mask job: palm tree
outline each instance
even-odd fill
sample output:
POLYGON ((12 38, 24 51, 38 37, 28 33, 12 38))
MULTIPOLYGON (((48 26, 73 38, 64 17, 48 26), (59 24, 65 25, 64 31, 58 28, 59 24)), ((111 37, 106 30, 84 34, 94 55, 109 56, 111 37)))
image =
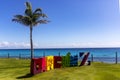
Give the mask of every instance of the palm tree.
POLYGON ((47 21, 49 20, 43 19, 48 17, 43 13, 42 14, 42 9, 38 8, 37 9, 33 11, 32 8, 31 4, 28 2, 26 2, 26 8, 24 13, 26 14, 22 15, 15 15, 13 19, 12 20, 12 21, 17 22, 24 25, 29 27, 30 29, 30 39, 31 53, 31 61, 33 57, 34 58, 33 48, 33 44, 32 35, 33 27, 34 27, 39 24, 45 24, 49 22, 47 21))

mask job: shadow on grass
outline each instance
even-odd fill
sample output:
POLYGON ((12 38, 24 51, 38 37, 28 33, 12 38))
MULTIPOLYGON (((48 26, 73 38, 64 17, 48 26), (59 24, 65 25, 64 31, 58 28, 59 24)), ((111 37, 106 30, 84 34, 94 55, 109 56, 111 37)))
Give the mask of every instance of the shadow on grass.
POLYGON ((28 74, 21 76, 20 76, 15 79, 20 79, 29 78, 33 76, 33 75, 29 73, 30 74, 28 74))

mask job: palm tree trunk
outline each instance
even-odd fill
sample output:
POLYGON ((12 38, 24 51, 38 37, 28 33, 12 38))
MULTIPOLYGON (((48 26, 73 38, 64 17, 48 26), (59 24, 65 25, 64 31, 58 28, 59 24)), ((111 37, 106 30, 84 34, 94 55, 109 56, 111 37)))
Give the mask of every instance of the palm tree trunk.
POLYGON ((33 29, 31 24, 30 27, 30 41, 31 53, 31 64, 30 69, 30 73, 33 74, 33 60, 32 59, 34 58, 33 47, 32 35, 32 31, 33 29))
POLYGON ((31 24, 30 29, 30 41, 31 53, 31 61, 33 57, 34 59, 33 47, 32 34, 32 29, 33 29, 31 24))

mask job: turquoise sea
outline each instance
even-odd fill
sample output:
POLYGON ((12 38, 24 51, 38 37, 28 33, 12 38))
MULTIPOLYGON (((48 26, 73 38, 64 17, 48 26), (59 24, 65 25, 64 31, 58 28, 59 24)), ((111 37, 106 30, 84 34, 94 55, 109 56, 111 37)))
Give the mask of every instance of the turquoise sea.
MULTIPOLYGON (((37 57, 41 57, 45 55, 46 56, 52 55, 57 56, 60 54, 61 56, 66 55, 66 53, 70 52, 72 54, 70 55, 75 55, 80 53, 81 52, 90 52, 90 53, 89 60, 91 56, 92 53, 94 57, 95 62, 96 61, 98 61, 105 62, 103 61, 108 62, 115 62, 115 57, 116 57, 115 53, 117 52, 118 57, 118 61, 120 62, 120 58, 119 60, 120 54, 120 48, 49 48, 45 49, 34 49, 34 56, 37 57)), ((8 57, 9 54, 9 58, 10 57, 18 58, 20 56, 25 58, 29 58, 30 56, 30 49, 0 49, 0 56, 1 58, 6 57, 8 57)))

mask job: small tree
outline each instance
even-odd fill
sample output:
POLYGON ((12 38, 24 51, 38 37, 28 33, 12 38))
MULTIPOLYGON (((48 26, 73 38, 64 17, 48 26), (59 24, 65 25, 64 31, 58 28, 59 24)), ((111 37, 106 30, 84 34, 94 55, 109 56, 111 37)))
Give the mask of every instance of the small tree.
POLYGON ((31 61, 34 56, 33 49, 33 44, 32 35, 33 27, 34 27, 39 24, 45 24, 49 22, 47 21, 49 20, 43 19, 48 17, 43 13, 42 14, 42 9, 38 8, 34 11, 33 12, 32 7, 30 3, 28 2, 26 2, 26 8, 24 14, 25 15, 15 15, 13 19, 12 20, 12 21, 17 22, 24 25, 29 27, 30 29, 30 39, 31 53, 31 61))

